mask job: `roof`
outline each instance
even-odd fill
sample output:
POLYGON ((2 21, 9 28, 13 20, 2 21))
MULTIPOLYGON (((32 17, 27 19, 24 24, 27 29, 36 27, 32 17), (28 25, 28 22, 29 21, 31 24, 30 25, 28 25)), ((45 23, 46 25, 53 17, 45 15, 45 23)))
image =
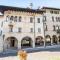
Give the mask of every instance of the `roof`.
POLYGON ((56 10, 60 10, 60 8, 48 7, 44 7, 41 9, 49 9, 56 10))
POLYGON ((22 8, 18 7, 8 6, 0 5, 0 11, 3 12, 8 10, 19 11, 26 12, 37 13, 43 13, 45 11, 36 9, 25 8, 22 8))

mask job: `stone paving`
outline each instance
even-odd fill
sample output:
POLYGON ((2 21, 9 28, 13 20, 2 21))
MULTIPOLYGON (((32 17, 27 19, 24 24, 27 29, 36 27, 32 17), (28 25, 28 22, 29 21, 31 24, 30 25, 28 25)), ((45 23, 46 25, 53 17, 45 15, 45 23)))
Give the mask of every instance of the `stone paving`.
MULTIPOLYGON (((53 52, 47 51, 43 51, 41 52, 29 53, 28 54, 27 60, 60 60, 60 52, 53 52)), ((6 57, 0 58, 0 60, 14 60, 12 59, 16 60, 19 60, 19 57, 17 56, 8 56, 10 57, 6 57)))

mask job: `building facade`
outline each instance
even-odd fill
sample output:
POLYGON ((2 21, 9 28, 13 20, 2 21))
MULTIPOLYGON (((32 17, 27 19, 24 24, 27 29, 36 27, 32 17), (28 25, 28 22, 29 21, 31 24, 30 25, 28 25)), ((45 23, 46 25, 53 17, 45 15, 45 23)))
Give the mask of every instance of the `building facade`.
POLYGON ((12 49, 16 49, 18 50, 22 49, 26 48, 24 49, 28 48, 32 48, 44 46, 44 47, 46 46, 59 45, 60 43, 60 9, 56 8, 46 7, 41 8, 43 9, 37 9, 23 8, 16 7, 6 6, 0 6, 0 52, 2 52, 6 50, 12 49))
POLYGON ((60 31, 59 33, 60 29, 60 9, 58 8, 45 7, 41 8, 44 10, 45 10, 44 17, 44 25, 45 29, 44 27, 45 34, 44 32, 45 35, 46 45, 59 45, 60 43, 60 31))
POLYGON ((17 49, 30 48, 28 47, 33 48, 40 46, 44 46, 44 37, 43 22, 43 12, 45 11, 41 10, 37 10, 26 8, 22 8, 7 6, 0 6, 0 14, 1 12, 0 17, 0 39, 1 43, 0 44, 0 51, 4 51, 8 49, 17 49))

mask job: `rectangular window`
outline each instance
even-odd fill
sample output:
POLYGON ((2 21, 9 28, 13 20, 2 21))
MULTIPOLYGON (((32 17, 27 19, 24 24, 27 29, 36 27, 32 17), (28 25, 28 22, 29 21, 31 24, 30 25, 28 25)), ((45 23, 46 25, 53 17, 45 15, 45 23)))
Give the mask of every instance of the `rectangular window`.
POLYGON ((13 32, 13 28, 11 27, 10 26, 9 32, 13 32))
POLYGON ((50 11, 51 14, 53 14, 53 11, 50 11))
POLYGON ((59 11, 54 11, 55 14, 59 14, 59 11))
POLYGON ((0 37, 2 34, 2 29, 0 32, 0 37))
POLYGON ((14 17, 14 22, 17 22, 17 16, 14 17))
POLYGON ((52 20, 54 23, 54 17, 52 15, 52 20))
POLYGON ((46 21, 46 16, 43 16, 43 21, 46 21))
POLYGON ((46 24, 45 30, 47 31, 48 29, 46 24))
POLYGON ((41 31, 41 29, 39 27, 38 30, 39 34, 41 31))
POLYGON ((1 27, 3 27, 3 21, 1 24, 1 27))
POLYGON ((30 28, 30 32, 33 32, 33 28, 30 28))
POLYGON ((33 23, 33 19, 34 18, 30 17, 30 23, 33 23))
POLYGON ((37 22, 40 23, 40 18, 37 18, 37 22))
POLYGON ((13 21, 14 17, 12 16, 11 15, 10 20, 13 21))
POLYGON ((21 22, 21 15, 19 18, 19 22, 21 22))
POLYGON ((55 25, 53 25, 53 31, 57 30, 55 29, 55 25))
POLYGON ((9 32, 13 32, 13 25, 9 25, 9 32))
POLYGON ((21 28, 18 28, 18 32, 21 32, 21 28))

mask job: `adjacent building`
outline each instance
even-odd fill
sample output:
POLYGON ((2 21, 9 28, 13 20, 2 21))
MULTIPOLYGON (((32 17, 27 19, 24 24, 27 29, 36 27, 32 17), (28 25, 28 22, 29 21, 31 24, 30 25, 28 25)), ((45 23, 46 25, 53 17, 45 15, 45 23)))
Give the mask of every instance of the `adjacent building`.
POLYGON ((44 15, 44 28, 45 26, 44 30, 45 34, 44 32, 46 43, 46 45, 56 45, 60 44, 60 9, 58 8, 46 7, 44 7, 41 9, 45 10, 44 15))

